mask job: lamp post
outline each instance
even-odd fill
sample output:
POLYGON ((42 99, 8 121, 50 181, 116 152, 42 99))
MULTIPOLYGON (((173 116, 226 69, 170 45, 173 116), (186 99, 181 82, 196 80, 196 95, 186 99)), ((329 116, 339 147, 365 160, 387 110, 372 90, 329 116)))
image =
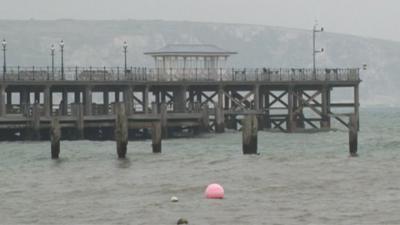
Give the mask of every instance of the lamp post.
POLYGON ((124 56, 124 75, 126 75, 127 71, 127 49, 128 45, 126 41, 125 40, 123 44, 124 56))
POLYGON ((5 79, 6 69, 6 47, 7 43, 5 39, 4 38, 2 42, 3 58, 3 80, 5 79))
POLYGON ((316 54, 324 52, 324 48, 319 49, 321 50, 316 50, 316 33, 323 32, 324 30, 324 28, 322 27, 319 29, 317 29, 317 24, 316 22, 313 28, 313 75, 316 76, 316 54))
POLYGON ((64 42, 65 41, 61 40, 60 45, 59 43, 61 50, 61 79, 64 80, 64 62, 63 58, 64 50, 64 42))
POLYGON ((54 61, 55 51, 55 47, 53 43, 51 46, 51 58, 52 60, 51 62, 52 74, 54 80, 54 61))

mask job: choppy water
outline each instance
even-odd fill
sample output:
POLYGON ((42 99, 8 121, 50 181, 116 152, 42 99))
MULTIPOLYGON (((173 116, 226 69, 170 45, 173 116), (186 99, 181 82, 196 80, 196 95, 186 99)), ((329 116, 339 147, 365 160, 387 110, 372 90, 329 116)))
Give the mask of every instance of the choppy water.
POLYGON ((163 141, 163 152, 160 156, 151 154, 151 141, 129 142, 128 160, 117 160, 114 142, 62 142, 61 159, 57 161, 50 160, 49 142, 21 143, 0 143, 0 224, 175 224, 179 217, 187 218, 190 224, 206 225, 286 224, 400 224, 400 148, 400 109, 364 110, 362 112, 362 130, 359 137, 359 158, 348 158, 348 136, 344 129, 334 132, 310 134, 288 134, 264 132, 259 132, 259 156, 242 156, 241 151, 241 132, 230 132, 220 135, 208 134, 197 138, 168 140, 163 141), (216 181, 225 187, 226 198, 222 200, 208 200, 203 197, 204 186, 216 181), (178 203, 169 202, 172 195, 180 198, 178 203))

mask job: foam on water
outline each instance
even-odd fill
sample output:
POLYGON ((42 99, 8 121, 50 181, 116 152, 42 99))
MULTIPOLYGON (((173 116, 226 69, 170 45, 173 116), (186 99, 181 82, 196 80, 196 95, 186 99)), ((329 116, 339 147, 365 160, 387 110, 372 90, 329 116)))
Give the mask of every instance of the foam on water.
POLYGON ((245 156, 241 154, 241 132, 229 132, 220 135, 208 134, 196 138, 163 140, 163 153, 158 155, 151 154, 151 141, 129 142, 127 160, 117 160, 114 142, 63 141, 61 145, 61 159, 57 161, 50 160, 50 144, 46 142, 14 143, 0 143, 0 224, 175 224, 178 218, 188 218, 190 224, 336 224, 400 224, 400 180, 396 178, 400 172, 399 159, 400 110, 362 110, 359 158, 348 158, 348 136, 344 129, 334 132, 310 134, 288 134, 265 132, 259 132, 259 156, 245 156), (218 182, 225 188, 225 200, 204 199, 204 190, 207 184, 218 182), (178 203, 169 202, 172 195, 180 198, 178 203))

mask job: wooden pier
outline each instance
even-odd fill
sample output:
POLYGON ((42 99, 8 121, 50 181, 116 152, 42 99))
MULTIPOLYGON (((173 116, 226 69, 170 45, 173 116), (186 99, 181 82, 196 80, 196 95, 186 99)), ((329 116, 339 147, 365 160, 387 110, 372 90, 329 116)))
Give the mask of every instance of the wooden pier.
POLYGON ((330 130, 332 120, 337 120, 345 126, 350 127, 346 117, 351 114, 355 116, 351 120, 359 129, 359 69, 318 69, 314 71, 310 69, 273 69, 269 68, 251 69, 179 69, 164 70, 145 68, 130 68, 126 70, 118 68, 88 68, 72 67, 51 69, 35 67, 27 68, 19 67, 13 68, 9 67, 6 73, 0 76, 0 140, 24 140, 29 139, 40 140, 53 138, 58 139, 58 130, 52 130, 52 124, 56 123, 61 131, 61 139, 114 139, 115 120, 118 114, 118 118, 125 118, 129 138, 149 135, 154 129, 157 137, 153 138, 154 152, 161 151, 161 137, 181 136, 186 132, 211 131, 222 132, 226 129, 239 129, 244 115, 255 115, 258 121, 258 130, 273 129, 285 132, 295 132, 309 129, 318 130, 330 130), (353 88, 352 102, 332 102, 331 92, 342 87, 353 88), (334 108, 348 108, 348 114, 335 113, 334 108), (126 117, 120 115, 121 104, 126 117), (155 127, 162 127, 160 132, 155 127))

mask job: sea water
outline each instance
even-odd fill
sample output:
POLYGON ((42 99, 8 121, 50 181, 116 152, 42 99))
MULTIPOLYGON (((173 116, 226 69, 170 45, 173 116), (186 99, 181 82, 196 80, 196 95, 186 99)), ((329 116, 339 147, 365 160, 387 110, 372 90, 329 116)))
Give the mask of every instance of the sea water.
POLYGON ((286 134, 275 132, 259 132, 258 137, 260 155, 241 155, 241 132, 229 131, 223 134, 205 134, 194 138, 162 140, 162 154, 151 154, 151 141, 129 141, 127 160, 117 160, 115 143, 110 141, 101 142, 83 141, 62 141, 60 160, 50 160, 50 142, 0 142, 0 224, 175 224, 179 218, 187 218, 190 224, 212 225, 303 224, 400 224, 400 109, 361 109, 361 130, 359 134, 359 158, 350 158, 348 152, 348 131, 339 124, 334 124, 338 131, 315 133, 286 134), (204 198, 205 187, 211 183, 219 183, 225 188, 225 199, 213 200, 204 198), (180 201, 175 203, 170 201, 171 196, 177 196, 180 201))

